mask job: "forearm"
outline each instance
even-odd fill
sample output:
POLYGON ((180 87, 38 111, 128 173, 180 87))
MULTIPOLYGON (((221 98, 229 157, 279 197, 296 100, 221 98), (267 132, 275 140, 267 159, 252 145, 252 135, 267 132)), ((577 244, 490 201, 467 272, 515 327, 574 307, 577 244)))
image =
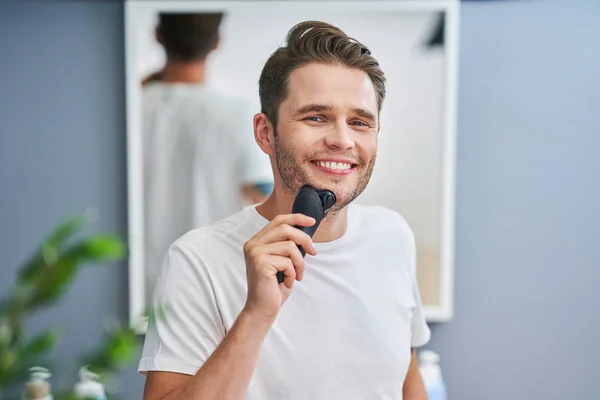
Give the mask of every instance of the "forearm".
POLYGON ((196 374, 181 387, 169 395, 165 400, 184 400, 243 399, 246 394, 250 380, 255 369, 262 344, 270 328, 271 323, 258 319, 243 311, 238 317, 231 329, 221 343, 196 374))
POLYGON ((425 387, 419 370, 417 357, 415 350, 411 350, 411 360, 405 379, 403 387, 403 400, 427 400, 427 395, 425 387))

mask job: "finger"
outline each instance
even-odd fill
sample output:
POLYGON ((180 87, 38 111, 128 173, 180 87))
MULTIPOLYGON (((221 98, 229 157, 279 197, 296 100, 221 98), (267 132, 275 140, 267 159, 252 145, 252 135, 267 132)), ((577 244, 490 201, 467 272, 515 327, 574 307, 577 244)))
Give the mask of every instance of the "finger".
POLYGON ((262 250, 273 256, 285 257, 290 260, 295 270, 295 278, 301 280, 303 276, 304 266, 304 259, 300 251, 295 243, 291 241, 285 241, 283 242, 279 242, 271 243, 262 247, 262 250))
POLYGON ((294 283, 297 278, 293 275, 294 268, 292 267, 285 271, 284 272, 284 279, 282 283, 280 283, 286 287, 286 288, 291 289, 292 289, 294 283), (289 273, 285 272, 288 271, 289 273))
MULTIPOLYGON (((269 265, 275 268, 275 270, 271 271, 274 274, 279 271, 284 272, 290 269, 294 270, 294 265, 291 259, 288 257, 280 255, 274 255, 270 254, 267 259, 269 265)), ((295 278, 295 272, 294 275, 295 278)))
MULTIPOLYGON (((282 225, 288 225, 292 227, 297 226, 307 227, 312 226, 316 223, 315 219, 299 213, 294 214, 285 214, 277 216, 272 220, 262 229, 252 237, 248 244, 248 245, 252 244, 252 247, 277 240, 278 239, 273 240, 272 236, 268 236, 267 240, 265 238, 272 230, 282 225)), ((312 245, 306 248, 307 252, 312 253, 308 250, 312 248, 312 245)), ((281 240, 288 240, 289 238, 284 236, 281 240)))
POLYGON ((288 257, 273 255, 271 255, 269 259, 269 264, 277 269, 276 270, 284 273, 284 279, 283 284, 287 287, 291 289, 293 285, 293 283, 297 276, 292 260, 288 257))
POLYGON ((312 255, 316 255, 316 250, 313 244, 312 239, 309 235, 297 228, 286 224, 282 224, 265 232, 262 237, 257 240, 257 244, 266 244, 289 240, 294 242, 295 244, 303 247, 306 252, 312 255))
POLYGON ((293 226, 301 226, 306 227, 313 226, 317 221, 313 218, 308 216, 301 213, 296 213, 292 214, 284 214, 276 216, 273 220, 271 220, 267 226, 269 228, 275 227, 280 225, 285 224, 293 226))

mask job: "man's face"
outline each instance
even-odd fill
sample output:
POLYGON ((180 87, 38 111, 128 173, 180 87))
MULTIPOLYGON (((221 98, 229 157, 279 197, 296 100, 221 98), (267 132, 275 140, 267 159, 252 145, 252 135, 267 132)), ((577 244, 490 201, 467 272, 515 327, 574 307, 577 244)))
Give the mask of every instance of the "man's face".
POLYGON ((379 125, 376 94, 370 78, 365 72, 345 67, 313 63, 298 68, 290 75, 288 97, 280 104, 277 132, 275 139, 275 159, 279 174, 285 186, 295 193, 305 184, 309 184, 319 189, 329 189, 335 193, 337 201, 334 212, 346 206, 364 190, 371 176, 376 159, 379 125))

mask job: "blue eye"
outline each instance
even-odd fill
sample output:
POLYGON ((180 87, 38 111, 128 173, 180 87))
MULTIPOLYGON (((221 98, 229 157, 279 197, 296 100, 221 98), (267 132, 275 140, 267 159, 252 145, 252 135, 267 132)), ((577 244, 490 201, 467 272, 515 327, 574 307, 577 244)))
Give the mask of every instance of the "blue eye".
POLYGON ((305 120, 309 120, 313 122, 321 122, 319 121, 321 118, 317 116, 312 116, 310 117, 305 118, 305 120))

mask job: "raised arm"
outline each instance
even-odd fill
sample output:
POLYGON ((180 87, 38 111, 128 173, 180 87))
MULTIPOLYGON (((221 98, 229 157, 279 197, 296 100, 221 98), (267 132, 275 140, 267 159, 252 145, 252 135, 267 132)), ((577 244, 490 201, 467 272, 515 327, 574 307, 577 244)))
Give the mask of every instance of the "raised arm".
MULTIPOLYGON (((171 349, 162 350, 168 360, 163 363, 169 367, 153 366, 148 371, 143 400, 190 400, 223 399, 240 400, 244 398, 256 365, 262 344, 283 303, 290 295, 294 281, 303 279, 304 260, 296 245, 301 245, 310 254, 316 254, 310 236, 292 226, 311 226, 316 221, 302 214, 278 216, 246 243, 244 249, 247 270, 248 294, 245 306, 222 341, 212 349, 206 343, 214 343, 216 335, 210 327, 201 332, 184 331, 171 327, 166 323, 159 329, 153 329, 148 339, 176 349, 179 340, 184 336, 188 345, 176 352, 171 349), (194 375, 183 373, 187 356, 184 352, 198 347, 205 354, 211 353, 194 375), (279 270, 285 273, 284 283, 278 285, 276 274, 279 270), (199 341, 197 335, 205 336, 199 341)), ((179 300, 175 310, 167 310, 164 318, 169 319, 168 313, 191 307, 185 300, 179 300)), ((206 310, 199 309, 192 312, 207 314, 206 310)), ((190 317, 177 317, 184 320, 190 317)))

